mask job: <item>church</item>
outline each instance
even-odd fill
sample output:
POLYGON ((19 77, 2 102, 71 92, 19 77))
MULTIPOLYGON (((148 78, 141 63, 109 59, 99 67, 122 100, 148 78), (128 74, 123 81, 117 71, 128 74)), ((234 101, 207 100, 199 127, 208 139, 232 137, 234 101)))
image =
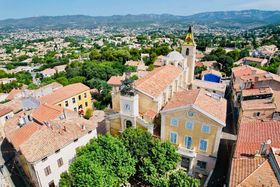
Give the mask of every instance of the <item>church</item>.
POLYGON ((110 128, 110 133, 114 135, 120 134, 127 128, 141 128, 146 130, 155 136, 160 138, 164 141, 171 141, 171 143, 178 145, 178 151, 182 156, 182 167, 186 168, 191 175, 202 173, 207 176, 214 168, 222 129, 225 125, 226 101, 222 98, 217 99, 210 94, 203 90, 192 90, 192 83, 194 79, 194 74, 196 55, 196 46, 193 34, 191 26, 182 45, 181 53, 174 50, 163 58, 162 66, 156 68, 143 77, 133 82, 128 79, 121 80, 121 77, 113 77, 107 82, 113 87, 112 94, 112 106, 113 112, 107 115, 107 123, 110 128), (202 170, 194 171, 198 163, 201 166, 202 170), (186 125, 190 125, 188 122, 191 122, 192 130, 189 130, 186 125), (207 132, 201 131, 202 127, 207 132), (207 103, 211 103, 210 108, 207 103), (199 157, 197 153, 202 153, 199 157))

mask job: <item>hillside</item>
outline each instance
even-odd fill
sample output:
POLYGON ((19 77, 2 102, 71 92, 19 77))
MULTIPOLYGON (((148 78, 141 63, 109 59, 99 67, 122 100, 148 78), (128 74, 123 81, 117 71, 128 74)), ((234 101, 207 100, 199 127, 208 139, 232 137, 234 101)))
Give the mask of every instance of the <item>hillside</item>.
POLYGON ((271 24, 280 23, 280 11, 271 11, 249 10, 242 11, 235 11, 213 12, 200 13, 189 16, 178 16, 167 14, 163 14, 159 15, 153 14, 129 15, 99 16, 94 17, 92 16, 77 15, 67 16, 50 16, 34 17, 19 19, 8 19, 0 21, 0 29, 17 29, 21 28, 32 29, 36 28, 41 29, 53 29, 74 28, 93 28, 97 26, 133 26, 137 25, 142 26, 146 26, 150 24, 158 24, 162 26, 165 26, 177 24, 181 25, 194 24, 202 24, 211 27, 231 28, 246 29, 263 26, 271 24))

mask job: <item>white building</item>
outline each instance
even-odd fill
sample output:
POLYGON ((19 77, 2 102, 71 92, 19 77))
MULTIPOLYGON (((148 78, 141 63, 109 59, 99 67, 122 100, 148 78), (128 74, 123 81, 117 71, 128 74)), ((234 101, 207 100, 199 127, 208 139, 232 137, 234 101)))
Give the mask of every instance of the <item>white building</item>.
POLYGON ((97 137, 96 123, 79 117, 76 113, 64 109, 58 106, 54 106, 45 104, 32 111, 24 111, 17 114, 5 124, 5 133, 9 142, 11 143, 17 152, 17 157, 16 157, 28 179, 33 186, 40 187, 51 187, 58 186, 61 173, 67 171, 76 154, 76 150, 78 147, 86 145, 91 139, 97 137))

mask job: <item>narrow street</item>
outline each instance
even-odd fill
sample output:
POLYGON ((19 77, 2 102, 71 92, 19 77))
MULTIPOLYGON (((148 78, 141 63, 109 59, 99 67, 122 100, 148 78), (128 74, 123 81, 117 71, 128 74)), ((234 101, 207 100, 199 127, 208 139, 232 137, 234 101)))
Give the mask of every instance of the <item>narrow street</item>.
MULTIPOLYGON (((233 152, 235 143, 236 142, 232 140, 222 139, 221 138, 218 154, 216 165, 212 175, 208 184, 209 187, 222 187, 227 183, 227 179, 229 172, 230 166, 230 162, 233 152)), ((227 108, 227 113, 226 126, 227 127, 223 128, 223 132, 228 133, 232 135, 236 135, 237 134, 236 123, 237 125, 238 114, 236 110, 235 112, 233 105, 231 101, 231 93, 229 89, 227 89, 226 98, 228 103, 227 108)))
POLYGON ((1 180, 0 184, 4 184, 5 187, 7 186, 12 187, 25 187, 27 186, 18 168, 17 169, 15 158, 14 160, 15 153, 13 149, 6 139, 4 139, 4 140, 0 142, 1 146, 0 157, 0 164, 1 168, 0 173, 0 180, 1 180))

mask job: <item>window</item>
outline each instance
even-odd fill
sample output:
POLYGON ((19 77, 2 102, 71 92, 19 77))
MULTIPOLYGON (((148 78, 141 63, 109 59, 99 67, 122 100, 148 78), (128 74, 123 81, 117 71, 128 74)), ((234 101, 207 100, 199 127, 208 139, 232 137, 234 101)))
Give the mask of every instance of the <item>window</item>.
POLYGON ((79 141, 78 140, 78 138, 73 141, 75 142, 79 141))
POLYGON ((203 139, 202 140, 201 138, 199 147, 201 151, 207 151, 207 147, 208 141, 203 139))
POLYGON ((65 101, 65 106, 68 107, 69 105, 68 106, 68 101, 65 101))
POLYGON ((82 109, 84 107, 81 105, 80 104, 79 109, 82 109))
POLYGON ((76 101, 74 97, 72 99, 73 104, 77 102, 76 101))
POLYGON ((74 111, 77 112, 77 108, 75 106, 74 111))
POLYGON ((170 135, 170 139, 171 143, 176 144, 177 142, 177 133, 171 132, 170 135))
POLYGON ((187 121, 185 125, 185 128, 188 129, 193 129, 193 122, 187 121))
POLYGON ((60 107, 63 105, 59 104, 60 107))
POLYGON ((171 125, 174 126, 178 126, 178 119, 174 118, 171 118, 171 125))
POLYGON ((55 151, 55 153, 59 153, 60 151, 60 149, 59 149, 55 151))
POLYGON ((87 93, 84 93, 84 98, 87 98, 87 93))
POLYGON ((197 163, 197 168, 202 169, 206 169, 207 162, 202 161, 198 160, 197 163))
POLYGON ((189 54, 189 48, 187 48, 186 51, 186 56, 190 55, 189 54))
POLYGON ((254 115, 254 117, 256 117, 260 116, 260 112, 256 112, 252 115, 254 115))
POLYGON ((79 94, 78 99, 81 100, 81 95, 80 96, 79 94))
POLYGON ((46 176, 50 175, 51 174, 51 170, 50 166, 49 166, 45 168, 44 171, 46 176))
POLYGON ((50 181, 52 182, 49 182, 48 186, 51 187, 55 187, 54 181, 50 181))
POLYGON ((58 167, 61 167, 63 164, 63 159, 61 158, 57 160, 58 167))
POLYGON ((210 133, 210 129, 209 125, 202 125, 201 131, 204 133, 210 133))
POLYGON ((187 149, 191 149, 192 147, 192 137, 186 136, 185 139, 185 146, 187 149))
POLYGON ((194 115, 195 114, 191 111, 189 111, 188 114, 189 117, 193 117, 194 115))
POLYGON ((88 102, 85 102, 85 106, 87 107, 88 106, 88 102))

